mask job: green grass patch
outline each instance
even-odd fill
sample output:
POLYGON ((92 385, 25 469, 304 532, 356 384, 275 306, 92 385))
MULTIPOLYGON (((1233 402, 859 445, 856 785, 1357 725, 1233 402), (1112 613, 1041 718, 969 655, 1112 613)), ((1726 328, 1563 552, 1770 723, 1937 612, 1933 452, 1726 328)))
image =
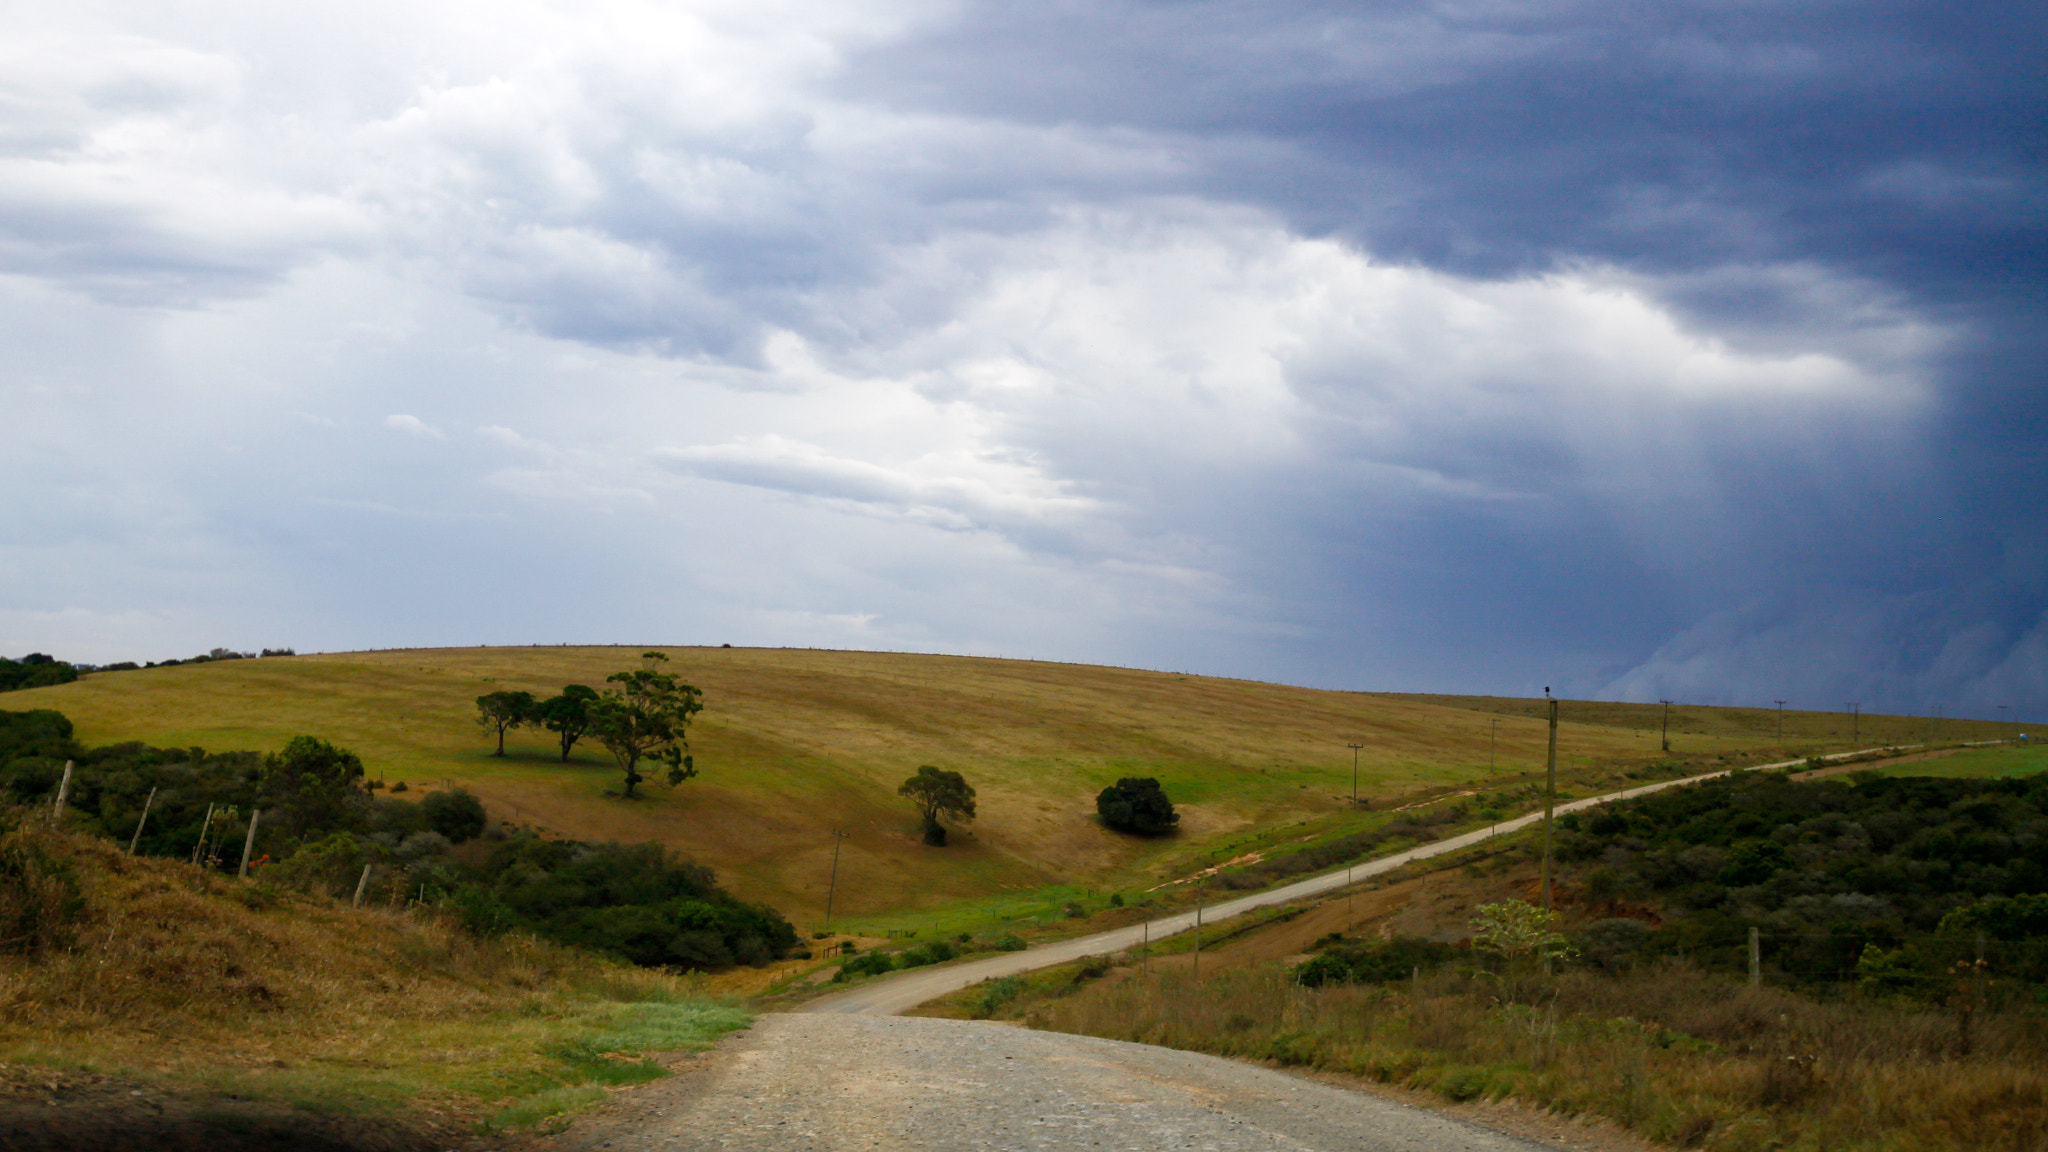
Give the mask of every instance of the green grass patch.
POLYGON ((1869 770, 1885 776, 1897 776, 1967 778, 2011 778, 2031 775, 2048 770, 2048 740, 2023 745, 1970 749, 1936 759, 1875 766, 1869 770))

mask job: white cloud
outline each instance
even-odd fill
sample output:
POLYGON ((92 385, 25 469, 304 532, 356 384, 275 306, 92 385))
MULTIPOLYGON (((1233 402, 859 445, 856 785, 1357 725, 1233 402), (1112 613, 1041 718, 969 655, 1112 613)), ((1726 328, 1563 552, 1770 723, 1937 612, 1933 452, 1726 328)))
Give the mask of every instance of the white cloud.
POLYGON ((385 417, 384 426, 419 438, 437 440, 445 439, 445 433, 410 414, 393 414, 385 417))

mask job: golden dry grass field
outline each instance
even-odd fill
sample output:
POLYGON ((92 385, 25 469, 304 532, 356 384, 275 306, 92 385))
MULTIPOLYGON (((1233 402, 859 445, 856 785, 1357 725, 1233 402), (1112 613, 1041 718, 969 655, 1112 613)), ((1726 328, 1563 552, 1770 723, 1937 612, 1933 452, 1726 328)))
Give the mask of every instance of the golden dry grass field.
MULTIPOLYGON (((580 744, 565 766, 546 731, 514 731, 501 760, 474 721, 476 696, 505 688, 551 695, 570 682, 601 686, 608 673, 638 666, 639 647, 540 647, 377 651, 241 660, 91 675, 73 684, 9 694, 0 707, 59 709, 89 746, 133 739, 160 745, 273 750, 298 733, 324 737, 360 753, 372 777, 421 789, 448 782, 474 790, 498 817, 576 838, 662 841, 713 867, 736 893, 780 907, 807 930, 822 913, 835 828, 846 831, 835 907, 847 923, 886 924, 887 917, 1069 885, 1103 891, 1147 887, 1233 852, 1339 832, 1369 818, 1351 807, 1352 743, 1360 743, 1360 788, 1377 809, 1494 779, 1541 771, 1545 730, 1531 702, 1354 693, 1151 671, 985 658, 819 650, 667 647, 672 669, 704 690, 705 705, 691 736, 701 775, 676 788, 651 782, 642 801, 617 800, 618 772, 601 747, 580 744), (960 770, 979 791, 980 816, 942 850, 920 845, 915 814, 894 789, 922 763, 960 770), (1184 814, 1182 835, 1152 842, 1103 830, 1093 819, 1093 795, 1120 776, 1156 776, 1184 814)), ((1565 776, 1586 781, 1659 758, 1657 732, 1615 706, 1566 704, 1560 741, 1565 776)), ((1674 741, 1692 757, 1752 757, 1842 744, 1819 738, 1782 746, 1754 725, 1724 724, 1674 741)))

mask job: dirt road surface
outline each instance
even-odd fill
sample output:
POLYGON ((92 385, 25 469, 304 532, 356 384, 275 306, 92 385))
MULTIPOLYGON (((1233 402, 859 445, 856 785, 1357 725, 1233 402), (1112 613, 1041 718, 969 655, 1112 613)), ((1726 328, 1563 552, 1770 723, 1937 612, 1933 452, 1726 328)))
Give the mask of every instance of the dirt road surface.
POLYGON ((1522 1141, 1434 1112, 1237 1062, 1163 1048, 967 1021, 838 1014, 786 1014, 761 1017, 751 1031, 724 1044, 706 1067, 635 1092, 546 1145, 567 1152, 706 1152, 728 1149, 750 1152, 1137 1152, 1536 1152, 1557 1146, 1522 1141))
MULTIPOLYGON (((1330 891, 1414 861, 1453 852, 1541 820, 1538 813, 1350 868, 1161 920, 949 966, 920 969, 812 1001, 801 1012, 762 1016, 746 1034, 726 1041, 694 1071, 619 1096, 563 1133, 526 1146, 537 1151, 754 1152, 1116 1152, 1535 1152, 1588 1144, 1518 1138, 1381 1096, 1335 1087, 1261 1067, 1178 1050, 978 1022, 893 1015, 984 979, 1130 948, 1259 908, 1330 891)), ((1561 814, 1726 774, 1718 772, 1557 805, 1561 814)), ((1634 1143, 1599 1139, 1594 1145, 1612 1148, 1634 1143)))

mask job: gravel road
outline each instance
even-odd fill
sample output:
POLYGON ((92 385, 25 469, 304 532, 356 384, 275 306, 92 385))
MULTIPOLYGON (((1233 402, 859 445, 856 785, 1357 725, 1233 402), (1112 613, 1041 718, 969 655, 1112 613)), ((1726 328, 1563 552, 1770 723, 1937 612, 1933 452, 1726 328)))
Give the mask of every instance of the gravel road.
POLYGON ((967 1021, 839 1014, 784 1014, 761 1017, 750 1031, 724 1043, 706 1067, 641 1089, 550 1143, 551 1148, 589 1152, 605 1149, 688 1152, 734 1149, 750 1152, 965 1152, 972 1150, 1071 1152, 1540 1152, 1548 1147, 1478 1128, 1442 1114, 1236 1062, 1163 1048, 967 1021))
MULTIPOLYGON (((915 970, 808 1002, 802 1012, 893 1015, 982 980, 1029 971, 1089 956, 1120 952, 1195 929, 1197 922, 1214 923, 1251 911, 1346 887, 1358 880, 1392 871, 1409 863, 1453 852, 1542 821, 1538 812, 1352 867, 1214 905, 1141 924, 956 964, 915 970)), ((1734 768, 1561 803, 1554 810, 1560 815, 1605 803, 1645 795, 1726 775, 1734 768)), ((1759 766, 1756 771, 1804 765, 1804 759, 1759 766)), ((1825 757, 1830 760, 1848 759, 1864 752, 1847 752, 1825 757)))
MULTIPOLYGON (((747 1033, 724 1042, 689 1073, 622 1094, 557 1137, 542 1138, 527 1148, 566 1152, 744 1149, 748 1152, 962 1152, 969 1150, 1072 1152, 1539 1152, 1561 1146, 1516 1138, 1378 1096, 1337 1088, 1249 1064, 1170 1049, 979 1022, 900 1017, 893 1014, 978 981, 1135 946, 1259 908, 1324 892, 1535 823, 1540 812, 1365 864, 1157 921, 955 965, 916 970, 813 1001, 802 1012, 762 1016, 747 1033)), ((1718 772, 1557 805, 1564 813, 1724 775, 1718 772)))

